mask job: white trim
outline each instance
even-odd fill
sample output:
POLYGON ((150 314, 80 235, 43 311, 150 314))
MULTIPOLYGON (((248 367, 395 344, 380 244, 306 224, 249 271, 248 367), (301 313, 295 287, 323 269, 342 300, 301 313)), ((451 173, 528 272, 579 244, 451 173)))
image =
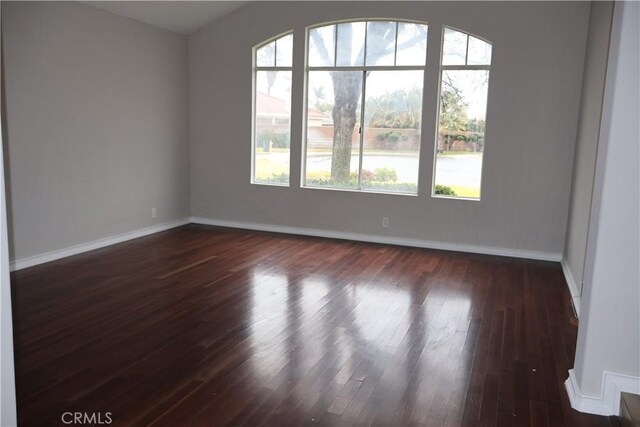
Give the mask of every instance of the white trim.
POLYGON ((178 220, 88 242, 34 256, 13 261, 9 264, 11 271, 18 270, 119 243, 170 229, 190 223, 290 234, 349 240, 376 243, 444 250, 502 256, 549 261, 561 262, 561 254, 555 253, 471 245, 386 236, 317 229, 235 221, 220 220, 210 218, 192 217, 178 220))
POLYGON ((191 223, 226 227, 280 233, 349 240, 405 246, 463 252, 531 259, 560 262, 562 255, 558 253, 542 252, 503 248, 452 243, 386 236, 317 229, 310 228, 285 226, 257 223, 224 220, 199 217, 191 217, 191 223))
POLYGON ((580 317, 581 303, 581 294, 580 290, 568 265, 564 257, 561 261, 561 265, 568 288, 571 295, 572 300, 575 311, 578 318, 580 317))
POLYGON ((364 65, 362 66, 307 66, 307 71, 378 71, 413 71, 411 70, 420 71, 424 71, 426 66, 424 65, 408 65, 404 66, 388 65, 387 66, 381 65, 364 65))
POLYGON ((190 223, 190 218, 181 219, 128 232, 88 242, 26 258, 19 259, 11 262, 10 267, 11 271, 15 271, 70 256, 104 247, 130 240, 145 236, 180 226, 190 223))
POLYGON ((576 378, 574 368, 569 371, 569 376, 565 383, 566 388, 572 408, 578 411, 592 414, 608 416, 613 415, 619 415, 621 393, 626 392, 636 394, 640 394, 640 377, 616 373, 608 371, 603 371, 600 394, 596 396, 592 395, 583 394, 580 390, 578 382, 576 378))

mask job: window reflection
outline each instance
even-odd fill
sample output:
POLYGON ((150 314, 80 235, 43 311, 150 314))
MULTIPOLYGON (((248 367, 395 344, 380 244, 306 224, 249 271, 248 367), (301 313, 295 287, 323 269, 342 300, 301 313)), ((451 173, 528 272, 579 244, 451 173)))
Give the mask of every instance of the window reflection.
POLYGON ((251 334, 251 359, 255 374, 266 379, 278 372, 286 362, 287 350, 285 333, 288 325, 287 315, 288 311, 289 283, 286 275, 276 272, 258 270, 253 272, 250 280, 252 307, 249 321, 251 334))

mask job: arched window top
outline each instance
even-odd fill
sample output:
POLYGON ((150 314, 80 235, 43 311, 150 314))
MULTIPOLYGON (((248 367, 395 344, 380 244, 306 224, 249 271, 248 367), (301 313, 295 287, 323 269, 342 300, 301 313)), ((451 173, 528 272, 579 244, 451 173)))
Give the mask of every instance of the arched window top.
POLYGON ((442 66, 489 66, 491 63, 492 45, 486 41, 470 34, 448 27, 444 27, 443 43, 442 66))
POLYGON ((257 67, 292 67, 293 35, 290 31, 289 33, 262 43, 255 47, 255 63, 257 67))
POLYGON ((360 67, 391 66, 426 66, 427 36, 428 24, 414 22, 390 20, 364 20, 360 21, 339 22, 309 28, 309 36, 308 67, 360 67))

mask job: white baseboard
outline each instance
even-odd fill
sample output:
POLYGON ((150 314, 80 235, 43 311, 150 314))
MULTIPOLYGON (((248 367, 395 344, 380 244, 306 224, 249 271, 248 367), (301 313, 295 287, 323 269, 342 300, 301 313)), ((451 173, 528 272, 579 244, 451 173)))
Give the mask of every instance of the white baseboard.
POLYGON ((234 221, 198 217, 192 217, 190 222, 200 224, 280 233, 359 241, 405 246, 463 252, 521 258, 559 262, 562 258, 562 254, 511 249, 441 242, 386 236, 317 229, 301 227, 296 227, 234 221))
POLYGON ((18 270, 70 256, 115 244, 145 236, 187 224, 191 221, 189 218, 185 218, 173 221, 140 229, 88 242, 30 257, 16 260, 10 263, 10 271, 18 270))
POLYGON ((567 264, 564 258, 561 261, 561 265, 571 296, 577 317, 580 318, 581 302, 581 294, 580 289, 577 284, 572 273, 567 264))
POLYGON ((10 263, 10 270, 14 271, 115 244, 152 234, 190 223, 272 232, 358 241, 415 247, 463 252, 531 259, 550 261, 561 261, 561 254, 544 252, 480 246, 384 236, 299 227, 282 226, 256 223, 232 221, 198 217, 191 217, 178 220, 88 242, 30 257, 16 260, 10 263))
POLYGON ((633 376, 606 371, 603 372, 600 394, 596 396, 583 394, 580 390, 573 368, 569 372, 569 378, 565 381, 565 385, 572 408, 580 412, 606 416, 619 415, 621 392, 627 392, 635 394, 640 394, 640 377, 633 376))

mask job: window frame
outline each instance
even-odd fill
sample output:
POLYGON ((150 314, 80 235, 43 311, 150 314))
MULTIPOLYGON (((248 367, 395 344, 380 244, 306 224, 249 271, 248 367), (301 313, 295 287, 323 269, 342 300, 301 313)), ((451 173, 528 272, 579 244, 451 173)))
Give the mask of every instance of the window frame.
POLYGON ((458 196, 453 196, 435 193, 436 187, 436 169, 438 150, 438 141, 440 129, 440 118, 443 71, 450 70, 466 70, 470 71, 479 70, 486 70, 489 74, 487 82, 487 104, 485 112, 485 127, 487 122, 486 115, 488 108, 488 102, 491 72, 491 67, 493 63, 493 43, 482 37, 455 27, 442 24, 440 40, 440 52, 437 93, 437 103, 435 125, 434 153, 433 158, 432 173, 431 198, 479 202, 482 200, 482 180, 484 165, 484 155, 486 151, 486 144, 483 148, 482 154, 483 156, 480 168, 479 197, 477 198, 458 196), (443 65, 445 33, 446 29, 450 29, 465 34, 467 38, 465 58, 465 65, 443 65), (492 49, 490 63, 486 65, 467 65, 469 53, 469 38, 472 37, 478 39, 490 45, 492 49))
MULTIPOLYGON (((250 185, 260 185, 280 187, 291 187, 291 140, 289 151, 289 179, 287 183, 265 182, 256 182, 255 177, 256 158, 257 118, 257 76, 259 71, 287 71, 291 73, 292 78, 290 95, 291 99, 290 104, 292 104, 293 98, 293 55, 295 38, 293 28, 259 43, 252 48, 252 107, 251 130, 251 157, 250 180, 250 185), (292 35, 292 62, 291 66, 277 66, 277 40, 289 35, 292 35), (258 66, 257 55, 258 50, 266 46, 274 41, 274 66, 258 66)), ((290 111, 289 126, 289 135, 291 135, 292 126, 291 113, 290 111)))
MULTIPOLYGON (((390 18, 357 18, 325 22, 312 25, 305 27, 304 87, 304 104, 302 122, 303 128, 303 139, 301 157, 301 174, 300 187, 304 189, 362 193, 366 193, 418 197, 420 193, 419 183, 420 171, 420 160, 422 147, 424 140, 423 136, 425 103, 425 84, 427 76, 428 40, 429 22, 417 20, 390 18), (422 94, 422 106, 420 126, 420 143, 418 147, 418 169, 416 183, 416 193, 384 190, 362 189, 362 173, 364 136, 364 128, 361 133, 359 148, 358 188, 323 187, 307 185, 307 164, 309 92, 309 71, 356 71, 365 73, 369 71, 419 71, 423 71, 422 94), (402 23, 417 24, 427 26, 427 45, 425 49, 425 60, 424 65, 401 66, 393 65, 366 65, 368 22, 396 22, 396 34, 394 42, 394 65, 397 61, 398 24, 402 23), (337 46, 338 42, 337 29, 339 24, 365 22, 364 50, 363 65, 345 66, 309 66, 310 44, 310 32, 315 29, 331 25, 334 25, 334 63, 337 62, 337 46)), ((366 91, 366 74, 362 81, 361 108, 359 122, 362 128, 364 123, 366 91)))

